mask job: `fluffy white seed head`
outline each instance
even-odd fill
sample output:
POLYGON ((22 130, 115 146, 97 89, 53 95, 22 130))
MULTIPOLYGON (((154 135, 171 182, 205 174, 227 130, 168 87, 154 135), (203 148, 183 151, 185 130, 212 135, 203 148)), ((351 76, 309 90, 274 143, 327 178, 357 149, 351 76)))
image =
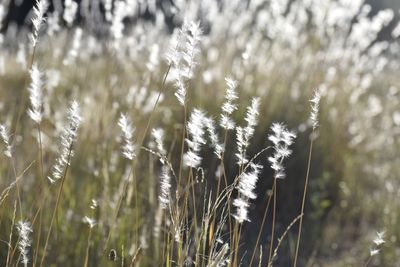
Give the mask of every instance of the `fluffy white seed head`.
POLYGON ((211 118, 205 118, 205 121, 204 121, 210 141, 211 141, 211 145, 214 150, 214 154, 220 159, 222 158, 222 155, 224 151, 224 147, 223 144, 220 143, 218 135, 215 128, 215 123, 213 119, 211 118))
POLYGON ((43 24, 45 20, 45 19, 44 15, 47 10, 48 6, 48 4, 47 0, 36 0, 35 5, 33 9, 34 13, 32 20, 33 27, 33 31, 30 38, 31 39, 32 47, 35 47, 37 43, 38 38, 42 23, 43 24))
POLYGON ((8 128, 5 124, 0 124, 0 136, 5 145, 4 155, 10 158, 12 157, 12 148, 10 140, 10 136, 8 128))
POLYGON ((98 203, 97 200, 93 199, 92 198, 90 207, 93 211, 94 210, 98 207, 98 203))
POLYGON ((371 257, 376 255, 379 254, 380 250, 381 249, 370 249, 370 255, 371 257))
POLYGON ((160 192, 159 197, 160 205, 162 209, 167 209, 169 205, 170 201, 170 193, 171 185, 170 180, 171 180, 169 167, 165 165, 162 168, 161 172, 160 181, 160 192))
POLYGON ((273 134, 269 135, 268 138, 273 144, 274 152, 272 156, 267 159, 271 163, 271 167, 275 172, 275 179, 282 179, 285 177, 284 168, 282 163, 284 159, 290 156, 292 152, 289 148, 293 141, 296 136, 294 132, 288 131, 285 125, 280 123, 273 123, 271 127, 273 134))
POLYGON ((38 124, 40 124, 42 120, 42 112, 43 100, 42 89, 43 85, 42 78, 42 74, 38 68, 36 64, 34 64, 30 72, 31 76, 31 83, 29 88, 28 88, 30 95, 31 108, 28 110, 28 114, 33 121, 38 124))
POLYGON ((82 119, 80 115, 80 109, 79 104, 75 101, 73 101, 68 111, 68 119, 67 125, 64 129, 61 138, 61 152, 59 156, 56 160, 56 162, 53 168, 51 176, 47 177, 51 183, 53 183, 62 178, 68 165, 69 165, 72 158, 74 154, 73 151, 73 145, 76 141, 79 127, 81 123, 82 119))
POLYGON ((234 200, 233 204, 236 208, 236 212, 233 216, 239 223, 243 223, 245 221, 249 221, 248 215, 249 199, 255 199, 257 196, 254 191, 256 187, 256 185, 262 166, 255 164, 251 163, 250 168, 251 166, 251 171, 242 174, 239 178, 239 183, 237 187, 239 193, 238 198, 234 200))
POLYGON ((378 246, 379 246, 383 244, 384 243, 385 243, 384 237, 385 233, 384 231, 382 232, 377 232, 377 236, 376 237, 373 241, 377 247, 378 246))
POLYGON ((122 152, 124 156, 125 157, 130 160, 134 160, 133 159, 136 155, 135 151, 135 147, 133 143, 133 137, 134 129, 131 122, 127 116, 123 114, 121 114, 118 123, 119 127, 120 126, 122 133, 124 144, 122 147, 122 152))
POLYGON ((314 95, 312 99, 310 100, 311 104, 311 111, 310 118, 312 125, 314 131, 317 128, 318 124, 318 117, 320 102, 321 97, 321 93, 320 89, 316 89, 314 92, 314 95))
POLYGON ((259 109, 260 104, 260 100, 257 96, 257 98, 253 98, 251 104, 247 109, 245 120, 247 123, 244 128, 240 127, 236 127, 236 138, 238 153, 236 153, 237 161, 237 165, 242 165, 248 162, 246 155, 246 151, 249 145, 249 141, 253 136, 255 131, 255 127, 258 123, 259 109))
POLYGON ((196 64, 195 58, 199 52, 199 48, 198 48, 201 38, 202 33, 199 22, 189 22, 185 21, 180 29, 177 42, 169 52, 167 55, 167 60, 170 65, 171 63, 171 72, 174 77, 176 90, 175 95, 181 105, 185 105, 187 88, 186 84, 189 79, 193 76, 193 70, 196 64))
POLYGON ((245 129, 244 128, 245 132, 246 139, 250 139, 254 134, 254 129, 255 127, 258 123, 259 110, 260 102, 260 98, 256 97, 254 99, 253 97, 251 104, 247 109, 246 115, 245 119, 247 123, 247 125, 245 129))
POLYGON ((245 154, 246 154, 246 149, 248 145, 244 136, 244 131, 242 127, 238 126, 237 128, 236 126, 236 141, 238 149, 238 153, 236 153, 237 160, 237 164, 240 165, 246 164, 248 161, 245 154))
POLYGON ((198 109, 194 109, 191 115, 187 125, 187 129, 189 138, 185 139, 188 146, 188 150, 184 156, 184 165, 194 168, 198 167, 200 164, 202 159, 199 155, 200 150, 202 145, 203 145, 207 142, 204 137, 205 133, 205 123, 206 117, 203 111, 198 109))
POLYGON ((245 221, 250 221, 248 217, 248 210, 249 204, 247 200, 240 198, 238 198, 233 201, 233 204, 236 208, 236 213, 232 215, 238 223, 242 223, 245 221))
POLYGON ((166 151, 164 147, 164 130, 161 128, 157 128, 152 130, 152 135, 154 138, 158 152, 162 155, 164 156, 166 155, 166 151))
POLYGON ((83 219, 83 222, 89 225, 90 228, 93 228, 97 223, 95 219, 87 216, 86 215, 83 219))
POLYGON ((230 118, 230 115, 237 109, 237 105, 234 101, 238 98, 236 91, 237 85, 237 81, 234 80, 230 78, 225 78, 225 79, 227 86, 227 90, 225 96, 225 102, 223 103, 221 117, 220 122, 220 126, 225 129, 228 130, 234 129, 235 125, 234 121, 230 118))
POLYGON ((257 197, 255 193, 254 192, 260 171, 263 167, 260 165, 255 164, 251 163, 251 170, 252 171, 243 173, 239 178, 239 184, 237 188, 240 194, 245 197, 249 199, 254 199, 257 197))
POLYGON ((19 235, 19 240, 18 247, 20 251, 22 258, 22 263, 26 266, 27 266, 29 262, 29 258, 28 256, 29 252, 29 248, 31 245, 30 233, 33 232, 31 224, 29 222, 19 221, 17 224, 17 228, 19 235))
POLYGON ((385 243, 384 237, 385 233, 384 231, 380 232, 377 232, 376 235, 375 240, 374 238, 373 242, 375 246, 374 247, 370 249, 370 255, 371 257, 376 255, 380 253, 380 246, 385 243))

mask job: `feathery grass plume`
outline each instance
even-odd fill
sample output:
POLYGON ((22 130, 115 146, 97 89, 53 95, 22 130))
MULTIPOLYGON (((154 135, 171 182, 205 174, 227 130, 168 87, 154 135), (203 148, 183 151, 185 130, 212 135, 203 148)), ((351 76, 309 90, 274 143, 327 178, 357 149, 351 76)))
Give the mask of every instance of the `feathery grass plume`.
POLYGON ((32 19, 33 29, 33 31, 30 37, 32 47, 36 47, 37 42, 39 34, 41 27, 45 20, 44 16, 46 12, 49 5, 47 0, 36 0, 36 4, 33 8, 34 12, 34 15, 32 19))
POLYGON ((319 88, 314 91, 314 93, 313 98, 310 100, 311 104, 311 111, 310 118, 312 125, 314 131, 317 128, 318 124, 318 119, 319 107, 321 96, 321 91, 319 88))
POLYGON ((56 160, 56 164, 53 168, 51 176, 47 177, 51 183, 53 183, 62 178, 66 166, 70 164, 70 161, 73 156, 73 145, 77 138, 77 132, 79 127, 82 120, 80 113, 80 109, 79 104, 75 101, 73 101, 68 111, 68 126, 64 128, 64 130, 61 136, 61 153, 56 160))
POLYGON ((187 124, 187 129, 189 137, 185 139, 188 146, 188 150, 184 156, 184 165, 194 168, 198 167, 201 163, 202 158, 199 154, 202 145, 206 144, 206 140, 204 139, 205 129, 204 131, 205 126, 204 122, 206 118, 204 112, 198 109, 194 109, 187 124))
POLYGON ((381 231, 383 232, 377 232, 377 236, 376 237, 373 241, 377 247, 378 246, 379 246, 383 244, 384 243, 385 243, 384 237, 385 233, 385 231, 381 231))
POLYGON ((236 135, 238 151, 236 154, 237 160, 238 158, 237 164, 240 165, 246 164, 248 161, 246 157, 246 151, 249 145, 249 141, 254 134, 255 127, 258 123, 260 100, 258 97, 252 99, 251 105, 247 109, 245 120, 247 123, 246 127, 242 128, 241 126, 236 127, 236 135))
POLYGON ((274 145, 274 152, 273 156, 268 158, 269 162, 271 163, 271 167, 275 172, 275 179, 282 179, 285 177, 284 168, 282 163, 284 159, 290 156, 292 152, 289 147, 293 142, 293 140, 296 136, 294 132, 288 131, 285 125, 281 123, 273 123, 271 127, 273 134, 269 135, 268 138, 274 145))
POLYGON ((33 232, 31 224, 28 222, 19 221, 17 225, 17 229, 20 237, 19 240, 18 247, 20 251, 22 258, 22 263, 26 266, 28 266, 29 260, 28 254, 29 252, 29 248, 31 245, 31 240, 29 236, 31 232, 33 232))
POLYGON ((120 126, 122 133, 124 144, 122 147, 122 152, 126 159, 132 160, 136 155, 135 151, 135 147, 133 143, 133 134, 135 130, 130 120, 126 115, 122 114, 121 113, 118 123, 119 127, 120 126))
POLYGON ((376 255, 379 254, 380 250, 381 249, 372 248, 374 249, 370 249, 370 255, 371 257, 376 255))
POLYGON ((165 165, 164 164, 161 171, 160 182, 160 192, 159 196, 160 206, 162 209, 167 209, 169 205, 170 199, 170 193, 171 185, 170 181, 171 179, 169 171, 169 167, 165 165))
POLYGON ((6 125, 4 124, 0 124, 0 134, 1 138, 3 141, 5 145, 5 148, 4 155, 10 158, 12 157, 12 147, 10 141, 10 136, 9 131, 6 125))
POLYGON ((215 128, 215 123, 213 119, 211 118, 205 118, 205 121, 204 121, 206 129, 207 129, 208 135, 210 139, 212 148, 214 149, 214 154, 220 159, 222 159, 222 155, 224 151, 224 145, 220 143, 218 135, 215 128))
POLYGON ((186 97, 186 84, 187 80, 191 79, 193 73, 193 69, 196 64, 195 59, 199 51, 198 47, 201 39, 202 32, 199 22, 189 22, 185 21, 179 31, 178 38, 178 42, 174 48, 167 54, 167 60, 172 67, 171 70, 172 73, 175 77, 175 85, 177 89, 175 95, 182 106, 185 105, 186 97))
MULTIPOLYGON (((164 130, 161 128, 157 128, 152 130, 152 135, 154 138, 158 152, 162 155, 165 156, 167 152, 166 151, 164 147, 164 130)), ((163 162, 162 158, 161 161, 163 162)))
POLYGON ((38 68, 36 64, 34 64, 30 72, 31 76, 31 83, 29 88, 28 88, 30 95, 31 107, 28 111, 28 114, 30 117, 35 123, 40 124, 42 120, 42 112, 43 100, 42 89, 43 85, 42 78, 42 74, 38 68))
POLYGON ((88 224, 90 228, 92 228, 97 224, 96 220, 90 217, 86 216, 84 216, 82 220, 84 223, 88 224))
POLYGON ((376 237, 373 241, 373 242, 375 245, 374 247, 370 249, 370 257, 372 257, 378 254, 379 254, 380 250, 380 246, 385 243, 384 237, 385 233, 384 231, 380 232, 377 232, 377 236, 376 237))
POLYGON ((226 84, 227 84, 227 88, 225 96, 225 101, 222 107, 222 111, 220 121, 220 126, 226 130, 230 130, 234 129, 235 125, 235 123, 230 117, 231 114, 237 109, 237 105, 233 102, 238 98, 236 91, 238 85, 237 81, 234 80, 230 78, 225 78, 226 84))
POLYGON ((236 212, 233 216, 237 221, 238 223, 242 223, 245 221, 250 221, 248 217, 248 213, 249 201, 251 199, 255 199, 257 196, 254 191, 256 187, 257 180, 261 170, 262 170, 262 166, 257 164, 250 163, 251 171, 242 173, 239 179, 239 183, 237 187, 239 193, 238 198, 234 199, 233 205, 237 208, 236 212))
POLYGON ((93 210, 97 209, 98 205, 98 204, 97 200, 93 199, 92 198, 90 208, 93 210))

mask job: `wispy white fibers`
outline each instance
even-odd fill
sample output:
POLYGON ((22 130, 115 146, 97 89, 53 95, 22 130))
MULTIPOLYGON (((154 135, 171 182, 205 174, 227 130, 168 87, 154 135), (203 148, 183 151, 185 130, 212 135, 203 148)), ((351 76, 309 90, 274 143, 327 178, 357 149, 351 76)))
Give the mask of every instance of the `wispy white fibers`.
POLYGON ((202 145, 206 143, 204 136, 205 132, 205 126, 204 122, 206 118, 204 112, 198 109, 194 109, 191 115, 187 125, 187 129, 189 138, 185 139, 188 146, 188 150, 185 154, 183 160, 185 165, 194 168, 198 167, 200 164, 202 159, 199 153, 202 145))
POLYGON ((246 164, 248 161, 246 157, 246 151, 249 145, 249 141, 254 134, 255 127, 258 123, 260 100, 257 96, 256 98, 253 98, 251 104, 247 109, 245 120, 247 123, 246 127, 242 128, 243 127, 236 127, 236 135, 238 151, 236 154, 237 160, 238 158, 237 164, 240 165, 246 164))
POLYGON ((289 148, 293 141, 296 136, 294 132, 288 131, 285 125, 280 123, 273 123, 271 127, 273 134, 269 135, 268 138, 273 144, 274 150, 273 156, 269 157, 268 159, 271 164, 271 168, 275 171, 275 175, 274 175, 276 179, 281 179, 285 178, 284 167, 282 163, 284 159, 290 156, 292 152, 289 148))
POLYGON ((35 47, 37 43, 38 37, 41 27, 45 20, 44 15, 47 10, 48 6, 48 4, 47 0, 36 0, 36 3, 34 7, 33 6, 34 15, 32 19, 33 29, 33 31, 30 38, 32 45, 32 47, 35 47))
POLYGON ((237 86, 237 81, 234 80, 229 78, 225 78, 226 84, 227 84, 227 88, 225 96, 225 101, 222 107, 222 110, 220 122, 220 126, 226 130, 230 130, 234 129, 235 125, 234 121, 232 120, 230 116, 237 108, 237 104, 233 103, 238 97, 236 92, 237 86))
POLYGON ((376 237, 373 241, 377 247, 378 246, 379 246, 383 244, 384 243, 385 243, 384 237, 385 233, 384 231, 380 232, 377 232, 377 236, 376 237))
POLYGON ((76 101, 73 101, 68 111, 68 119, 67 126, 65 127, 61 137, 61 152, 59 156, 56 160, 56 164, 53 168, 51 176, 47 177, 52 184, 63 177, 66 168, 70 163, 70 161, 73 156, 73 145, 76 140, 77 136, 77 132, 81 122, 80 110, 79 105, 76 101))
POLYGON ((249 221, 248 215, 249 199, 255 199, 257 196, 254 191, 256 187, 256 185, 260 171, 261 171, 263 166, 252 163, 250 165, 251 171, 243 173, 241 175, 239 178, 239 183, 237 187, 239 193, 238 198, 234 200, 233 204, 236 208, 236 212, 233 216, 240 224, 244 221, 249 221))
POLYGON ((385 233, 384 231, 382 232, 377 232, 377 236, 376 237, 373 241, 373 242, 375 245, 374 247, 370 249, 370 255, 371 257, 376 255, 379 254, 380 250, 380 246, 385 243, 384 237, 385 233))
MULTIPOLYGON (((160 160, 163 165, 161 170, 160 179, 160 191, 159 195, 160 207, 162 209, 167 209, 169 205, 170 199, 171 179, 169 166, 165 165, 165 161, 161 158, 160 160)), ((164 147, 164 130, 160 128, 157 128, 152 130, 152 134, 155 140, 157 151, 159 153, 163 156, 166 156, 166 151, 164 147)))
POLYGON ((154 138, 158 152, 162 155, 164 156, 166 155, 166 151, 164 147, 164 130, 161 128, 157 128, 152 130, 152 135, 154 138))
POLYGON ((210 141, 211 141, 211 145, 214 150, 214 154, 220 159, 222 159, 222 155, 224 151, 224 147, 223 144, 220 143, 218 135, 215 128, 215 123, 213 119, 211 118, 205 118, 205 121, 204 121, 210 141))
POLYGON ((10 136, 9 131, 6 125, 4 124, 0 124, 0 136, 5 145, 6 149, 5 147, 4 155, 5 155, 10 158, 12 157, 12 148, 10 140, 10 136))
POLYGON ((184 106, 186 99, 186 82, 192 77, 193 73, 194 66, 196 65, 195 59, 199 51, 198 47, 201 39, 202 31, 200 28, 200 22, 189 22, 185 21, 180 29, 178 38, 177 42, 171 50, 167 55, 167 59, 171 67, 171 72, 175 79, 175 85, 177 90, 175 94, 180 104, 184 106))
POLYGON ((42 88, 43 84, 42 79, 42 74, 39 70, 36 64, 34 64, 30 72, 31 76, 31 83, 29 88, 28 88, 30 95, 31 107, 28 111, 28 114, 32 120, 38 124, 40 124, 42 120, 42 109, 43 101, 42 88))
POLYGON ((320 89, 316 89, 314 92, 314 95, 312 99, 310 100, 311 104, 311 111, 310 118, 312 125, 314 131, 317 128, 318 124, 318 120, 319 106, 321 97, 321 93, 320 89))
POLYGON ((97 223, 95 219, 87 216, 83 216, 85 217, 82 219, 84 223, 88 224, 90 228, 93 228, 97 223))
POLYGON ((247 123, 247 125, 244 130, 246 139, 250 139, 254 134, 254 131, 255 127, 258 123, 259 109, 260 103, 260 99, 257 97, 252 99, 251 105, 247 110, 246 116, 245 119, 247 123))
POLYGON ((171 185, 170 180, 171 180, 169 167, 165 165, 164 164, 161 171, 160 182, 160 192, 159 197, 160 205, 162 209, 167 209, 169 205, 170 199, 170 193, 171 185))
POLYGON ((28 222, 19 221, 17 225, 17 229, 19 234, 19 240, 18 247, 20 251, 22 258, 21 262, 25 265, 23 266, 28 266, 29 260, 28 253, 29 255, 29 248, 31 245, 31 240, 29 236, 31 232, 33 232, 32 228, 30 223, 28 222))
POLYGON ((133 137, 134 129, 131 122, 127 116, 121 113, 118 123, 121 129, 124 143, 122 147, 122 150, 123 154, 127 159, 132 160, 136 155, 135 151, 135 147, 133 143, 133 137))

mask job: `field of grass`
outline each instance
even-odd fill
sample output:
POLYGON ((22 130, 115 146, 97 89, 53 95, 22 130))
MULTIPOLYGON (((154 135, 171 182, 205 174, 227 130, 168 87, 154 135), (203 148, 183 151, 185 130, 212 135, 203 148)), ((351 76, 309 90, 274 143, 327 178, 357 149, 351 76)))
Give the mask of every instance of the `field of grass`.
MULTIPOLYGON (((363 1, 326 0, 290 1, 273 0, 243 1, 179 1, 161 8, 149 2, 139 4, 134 1, 101 1, 101 12, 86 1, 80 7, 73 1, 64 1, 65 8, 48 9, 47 1, 38 0, 25 26, 17 29, 11 24, 0 36, 0 147, 3 152, 0 156, 0 266, 295 266, 397 266, 400 253, 400 180, 400 80, 399 76, 400 24, 396 24, 397 11, 382 10, 373 15, 363 1), (378 35, 389 27, 391 39, 381 40, 378 35), (151 14, 151 19, 143 19, 143 14, 151 14)), ((0 26, 9 2, 0 3, 0 26)))

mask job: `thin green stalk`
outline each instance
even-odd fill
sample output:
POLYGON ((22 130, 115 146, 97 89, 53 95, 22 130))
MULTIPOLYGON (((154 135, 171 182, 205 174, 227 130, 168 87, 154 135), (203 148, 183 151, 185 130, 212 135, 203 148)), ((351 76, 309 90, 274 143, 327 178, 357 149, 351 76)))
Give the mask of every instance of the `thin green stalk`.
POLYGON ((84 267, 88 267, 89 254, 90 244, 90 240, 92 231, 92 227, 90 226, 89 228, 89 232, 87 242, 86 253, 84 263, 84 267))
MULTIPOLYGON (((61 182, 57 196, 56 203, 54 208, 53 213, 48 231, 42 256, 40 266, 43 266, 44 261, 46 254, 46 252, 51 233, 54 222, 57 212, 61 198, 62 193, 64 184, 66 179, 67 172, 68 170, 69 164, 66 164, 66 166, 61 182)), ((71 162, 70 161, 72 150, 72 144, 71 147, 70 146, 68 156, 67 158, 67 162, 71 162)))
POLYGON ((10 233, 9 238, 8 249, 7 254, 6 267, 10 266, 9 265, 10 255, 12 247, 12 242, 13 230, 15 222, 16 215, 17 203, 18 202, 14 201, 14 209, 12 221, 10 233))
MULTIPOLYGON (((272 255, 273 249, 274 237, 275 227, 276 213, 276 209, 277 191, 277 184, 276 184, 273 190, 273 199, 274 197, 273 206, 273 211, 272 224, 271 235, 270 248, 269 253, 268 262, 270 262, 272 255)), ((275 178, 274 178, 275 180, 277 179, 275 178)))
MULTIPOLYGON (((262 233, 266 220, 266 219, 268 212, 271 199, 273 195, 274 190, 276 183, 276 179, 274 179, 274 182, 272 187, 272 191, 268 198, 266 207, 264 213, 262 221, 257 238, 256 243, 254 248, 249 266, 252 266, 253 260, 254 260, 256 251, 261 238, 262 233)), ((261 251, 260 252, 261 254, 261 251)))
MULTIPOLYGON (((307 190, 309 177, 311 161, 312 156, 313 144, 313 138, 311 138, 310 145, 309 155, 308 159, 307 170, 304 187, 302 202, 301 209, 301 213, 299 214, 303 214, 304 212, 305 203, 307 190)), ((303 220, 303 215, 300 219, 298 233, 296 247, 295 257, 293 266, 296 267, 297 265, 297 261, 298 257, 299 247, 301 235, 302 226, 303 220)), ((314 131, 313 129, 312 136, 314 136, 314 131)))
MULTIPOLYGON (((39 122, 37 125, 38 133, 39 145, 39 149, 40 165, 39 163, 41 176, 40 179, 40 185, 41 189, 38 191, 42 192, 44 187, 43 180, 45 179, 44 174, 43 154, 42 140, 41 135, 41 126, 39 122)), ((37 256, 38 258, 38 253, 40 245, 41 234, 42 216, 42 209, 39 208, 40 211, 39 216, 38 236, 37 237, 36 247, 34 255, 33 266, 34 267, 36 266, 37 256)))

